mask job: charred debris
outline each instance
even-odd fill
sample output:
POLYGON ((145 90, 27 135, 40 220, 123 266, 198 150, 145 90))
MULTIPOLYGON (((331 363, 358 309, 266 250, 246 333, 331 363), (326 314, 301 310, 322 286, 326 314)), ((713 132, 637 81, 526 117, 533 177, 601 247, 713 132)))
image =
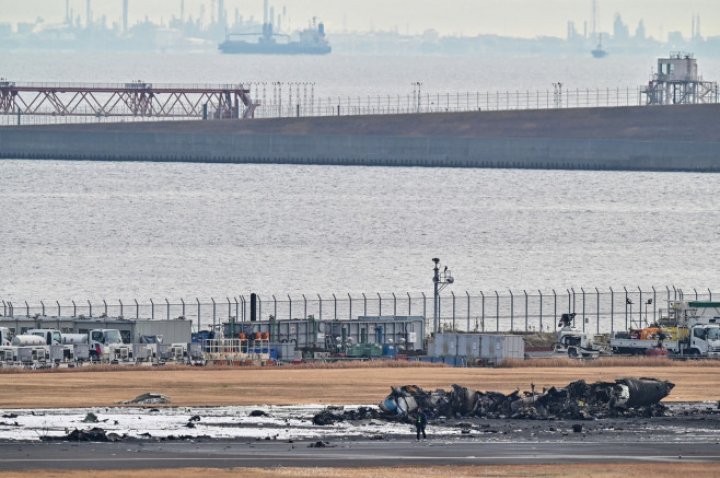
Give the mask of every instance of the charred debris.
POLYGON ((660 401, 668 395, 674 387, 673 383, 652 378, 623 378, 610 382, 597 382, 590 384, 581 379, 561 388, 552 387, 538 392, 534 390, 523 392, 516 391, 507 395, 499 392, 482 392, 454 384, 449 391, 440 389, 430 392, 414 385, 392 387, 391 392, 380 404, 378 408, 362 407, 355 410, 346 410, 330 407, 314 416, 313 421, 316 425, 329 425, 337 422, 376 419, 391 421, 411 422, 421 408, 430 419, 451 418, 530 419, 559 419, 582 420, 629 417, 657 417, 666 415, 667 409, 660 401))

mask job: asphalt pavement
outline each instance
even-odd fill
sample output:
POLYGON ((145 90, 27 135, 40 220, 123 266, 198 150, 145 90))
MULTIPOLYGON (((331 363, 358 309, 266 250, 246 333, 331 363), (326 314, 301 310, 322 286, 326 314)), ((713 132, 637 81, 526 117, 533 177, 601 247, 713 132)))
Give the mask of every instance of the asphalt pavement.
POLYGON ((155 468, 209 467, 218 468, 245 467, 362 467, 444 465, 490 465, 568 463, 697 462, 720 462, 720 442, 683 442, 659 443, 655 442, 547 441, 539 442, 458 440, 430 439, 418 443, 414 440, 342 441, 317 448, 312 446, 315 442, 283 442, 275 441, 241 442, 207 441, 88 443, 0 443, 0 471, 43 469, 70 470, 96 469, 111 470, 155 468))

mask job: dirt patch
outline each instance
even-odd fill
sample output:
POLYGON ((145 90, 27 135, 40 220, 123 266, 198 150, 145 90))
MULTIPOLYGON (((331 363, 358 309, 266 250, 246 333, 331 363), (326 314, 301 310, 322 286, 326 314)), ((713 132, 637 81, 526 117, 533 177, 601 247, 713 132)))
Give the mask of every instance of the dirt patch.
MULTIPOLYGON (((375 404, 397 384, 414 384, 429 390, 459 383, 471 388, 509 393, 530 388, 532 382, 539 391, 544 387, 561 387, 574 380, 611 381, 621 377, 642 377, 651 373, 645 366, 622 367, 587 367, 469 368, 427 368, 419 367, 399 369, 287 369, 281 368, 212 370, 196 369, 163 370, 154 369, 140 370, 136 369, 119 372, 87 372, 0 374, 0 408, 35 408, 112 406, 150 391, 168 396, 174 406, 185 406, 343 404, 375 404)), ((698 367, 691 365, 652 368, 651 376, 677 384, 666 401, 682 402, 720 400, 720 364, 698 367)))

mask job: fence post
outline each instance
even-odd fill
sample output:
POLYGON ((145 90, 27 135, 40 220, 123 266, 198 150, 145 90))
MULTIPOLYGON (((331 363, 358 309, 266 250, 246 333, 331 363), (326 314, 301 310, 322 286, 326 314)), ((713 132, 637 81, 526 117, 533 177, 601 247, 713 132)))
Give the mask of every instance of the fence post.
POLYGON ((292 320, 292 299, 290 295, 288 293, 287 298, 288 296, 289 308, 289 319, 292 320))
POLYGON ((542 292, 539 288, 538 290, 539 296, 539 328, 541 334, 543 331, 543 296, 542 292))
POLYGON ((29 318, 30 316, 30 310, 29 305, 27 301, 24 301, 24 302, 26 306, 26 317, 29 318))
POLYGON ((557 294, 555 290, 556 289, 552 289, 553 294, 554 298, 554 319, 553 326, 554 328, 556 323, 557 325, 557 294))
POLYGON ((514 295, 511 289, 509 289, 510 297, 510 332, 514 332, 514 295))
POLYGON ((92 304, 88 299, 87 303, 88 301, 89 311, 89 317, 91 318, 93 317, 92 312, 92 304))
POLYGON ((625 330, 627 331, 629 330, 628 323, 628 305, 631 305, 632 303, 629 298, 628 296, 628 292, 626 287, 623 287, 623 288, 625 292, 625 330))
MULTIPOLYGON (((43 301, 39 301, 41 302, 42 314, 43 317, 46 316, 45 310, 45 306, 43 301)), ((29 312, 28 315, 29 317, 29 312)))
POLYGON ((393 316, 396 317, 397 315, 397 300, 396 295, 393 291, 392 295, 393 297, 393 316))
POLYGON ((362 294, 363 298, 364 310, 363 314, 366 318, 367 316, 367 298, 365 293, 363 292, 362 294))
POLYGON ((696 288, 693 288, 693 289, 695 296, 695 301, 698 301, 698 293, 696 288))
POLYGON ((497 290, 495 290, 496 300, 496 332, 499 332, 499 324, 500 320, 499 307, 499 294, 497 290))
POLYGON ((650 286, 652 287, 653 295, 653 323, 657 323, 656 311, 657 309, 657 294, 656 290, 654 286, 650 286))
POLYGON ((61 306, 59 302, 59 301, 56 300, 56 303, 58 308, 58 312, 57 316, 58 318, 62 315, 61 312, 61 306))
MULTIPOLYGON (((232 298, 234 299, 233 300, 235 305, 235 318, 233 322, 233 324, 234 324, 240 321, 239 312, 239 302, 236 296, 232 298)), ((234 334, 234 329, 233 332, 234 334)))
POLYGON ((485 299, 484 292, 480 290, 481 298, 481 331, 485 333, 485 299))
POLYGON ((467 303, 467 325, 466 332, 470 333, 470 322, 471 312, 470 314, 471 302, 469 293, 466 289, 467 303))
POLYGON ((581 287, 582 299, 583 303, 582 308, 582 317, 583 315, 582 322, 582 328, 583 332, 585 332, 586 326, 586 297, 585 292, 583 287, 581 287))
POLYGON ((408 316, 411 316, 412 314, 412 301, 411 296, 409 292, 406 292, 406 293, 408 297, 408 316))
POLYGON ((596 292, 596 334, 600 335, 600 294, 599 290, 596 286, 595 288, 596 292))
POLYGON ((573 311, 572 312, 571 294, 569 289, 566 289, 568 296, 568 313, 572 313, 573 311))
POLYGON ((200 299, 196 297, 197 309, 197 319, 198 333, 201 329, 201 305, 199 300, 200 299))
POLYGON ((350 293, 348 293, 349 303, 349 320, 352 320, 352 297, 350 293))
POLYGON ((338 320, 337 315, 337 298, 334 292, 332 295, 333 296, 334 306, 334 320, 336 321, 338 320))
POLYGON ((611 337, 614 333, 614 292, 612 287, 610 287, 611 297, 611 304, 610 308, 611 316, 611 322, 610 326, 611 332, 611 337))
POLYGON ((304 305, 304 314, 303 319, 307 319, 308 318, 307 309, 307 300, 305 294, 302 294, 304 305))
POLYGON ((454 292, 455 291, 451 291, 452 301, 452 331, 455 332, 456 326, 456 298, 454 292))
POLYGON ((710 288, 708 288, 709 300, 711 303, 712 301, 712 293, 710 288))
POLYGON ((77 308, 76 304, 74 300, 72 300, 73 308, 73 318, 77 317, 77 308))
POLYGON ((151 307, 151 320, 153 320, 155 319, 154 308, 154 302, 152 298, 150 299, 151 307))
POLYGON ((123 300, 117 299, 119 300, 120 310, 120 317, 123 318, 124 318, 124 305, 122 301, 123 300))
POLYGON ((187 318, 186 313, 186 306, 185 302, 183 298, 181 298, 181 309, 182 317, 187 318))
POLYGON ((378 309, 379 313, 378 312, 379 317, 382 317, 382 298, 380 293, 376 293, 378 297, 379 303, 378 309))
POLYGON ((525 299, 525 330, 523 331, 527 332, 528 330, 528 298, 527 291, 523 290, 524 295, 525 299))
POLYGON ((639 322, 640 328, 643 328, 643 324, 642 313, 643 305, 642 291, 640 286, 638 286, 639 294, 639 302, 638 306, 639 312, 639 322))
POLYGON ((139 320, 139 304, 137 300, 138 299, 134 299, 136 311, 136 320, 139 320))
POLYGON ((318 320, 321 321, 322 321, 322 298, 319 293, 317 295, 319 303, 319 315, 318 320))
POLYGON ((216 321, 216 303, 215 299, 211 296, 212 308, 212 328, 213 332, 215 331, 217 326, 216 321))

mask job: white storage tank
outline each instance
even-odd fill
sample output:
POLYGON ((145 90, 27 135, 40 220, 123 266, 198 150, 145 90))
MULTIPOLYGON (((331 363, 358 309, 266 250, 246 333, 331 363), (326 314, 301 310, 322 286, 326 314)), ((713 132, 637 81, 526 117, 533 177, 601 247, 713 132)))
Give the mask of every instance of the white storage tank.
POLYGON ((18 335, 13 338, 12 343, 13 346, 41 346, 46 344, 45 338, 35 335, 25 334, 23 335, 18 335))

